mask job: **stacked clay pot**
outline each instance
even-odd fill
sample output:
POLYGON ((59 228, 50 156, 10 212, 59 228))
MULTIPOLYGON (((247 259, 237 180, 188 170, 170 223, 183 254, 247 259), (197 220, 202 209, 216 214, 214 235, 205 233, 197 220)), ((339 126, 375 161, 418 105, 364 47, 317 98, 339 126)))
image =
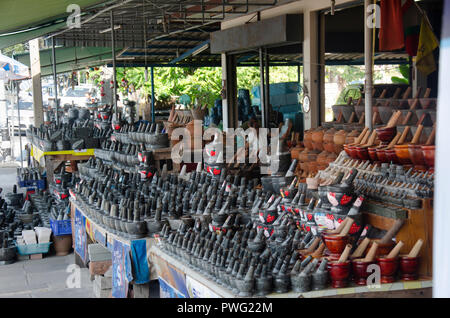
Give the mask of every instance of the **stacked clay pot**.
POLYGON ((348 133, 344 130, 339 130, 334 136, 334 140, 333 138, 334 144, 334 153, 338 155, 343 149, 346 139, 348 133))

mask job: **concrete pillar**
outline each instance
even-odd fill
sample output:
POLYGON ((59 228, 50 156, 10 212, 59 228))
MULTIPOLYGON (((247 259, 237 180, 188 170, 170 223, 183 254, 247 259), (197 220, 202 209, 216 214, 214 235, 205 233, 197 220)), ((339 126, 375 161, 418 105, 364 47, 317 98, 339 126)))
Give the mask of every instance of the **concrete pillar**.
POLYGON ((34 116, 34 126, 39 127, 43 122, 44 117, 43 114, 42 89, 41 84, 41 68, 40 63, 39 42, 38 38, 33 40, 29 41, 30 58, 32 84, 34 116))
POLYGON ((223 130, 225 131, 229 128, 237 128, 238 124, 237 99, 237 87, 236 64, 236 60, 235 56, 226 54, 221 54, 222 68, 222 84, 223 88, 222 93, 223 124, 223 130))
POLYGON ((303 74, 304 78, 303 89, 305 95, 309 95, 311 102, 311 108, 310 112, 304 114, 304 118, 305 130, 318 127, 319 123, 319 118, 320 92, 319 88, 320 84, 319 77, 319 36, 318 32, 319 16, 317 11, 304 11, 304 31, 303 54, 303 67, 304 65, 303 74))

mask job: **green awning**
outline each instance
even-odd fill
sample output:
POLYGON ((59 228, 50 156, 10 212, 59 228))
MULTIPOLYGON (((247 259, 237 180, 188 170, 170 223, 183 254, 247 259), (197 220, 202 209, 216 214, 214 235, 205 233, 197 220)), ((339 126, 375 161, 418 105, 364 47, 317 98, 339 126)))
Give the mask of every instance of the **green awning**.
POLYGON ((42 25, 46 23, 54 22, 60 19, 68 17, 72 12, 67 12, 67 9, 70 4, 77 4, 81 9, 81 14, 84 9, 100 3, 107 2, 106 0, 22 0, 0 0, 0 34, 19 31, 42 25))
MULTIPOLYGON (((112 57, 111 48, 99 47, 59 47, 55 49, 57 73, 64 73, 87 68, 88 67, 96 66, 105 64, 111 61, 112 57)), ((51 54, 51 49, 40 50, 41 76, 47 76, 53 74, 51 54)), ((30 60, 29 53, 24 53, 13 56, 16 60, 30 67, 30 60)), ((118 54, 121 49, 117 49, 115 54, 118 54)))
POLYGON ((6 35, 0 35, 0 50, 17 44, 26 42, 49 33, 54 32, 62 28, 66 25, 64 21, 63 23, 60 23, 44 27, 32 29, 31 31, 22 32, 6 35))

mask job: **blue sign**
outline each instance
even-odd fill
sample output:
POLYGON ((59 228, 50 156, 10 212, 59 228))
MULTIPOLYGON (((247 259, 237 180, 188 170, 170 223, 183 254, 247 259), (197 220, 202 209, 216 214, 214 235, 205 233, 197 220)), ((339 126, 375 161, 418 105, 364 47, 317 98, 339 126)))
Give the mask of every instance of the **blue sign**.
POLYGON ((115 298, 126 298, 128 291, 128 285, 130 281, 132 281, 131 267, 130 248, 129 246, 115 239, 113 244, 112 259, 112 265, 113 269, 112 278, 112 296, 115 298))
POLYGON ((185 296, 173 287, 160 277, 159 278, 160 294, 160 298, 186 298, 185 296))
POLYGON ((75 219, 74 223, 75 239, 75 249, 76 253, 80 256, 84 263, 86 263, 87 259, 87 235, 85 227, 85 218, 81 212, 77 209, 75 209, 75 219))

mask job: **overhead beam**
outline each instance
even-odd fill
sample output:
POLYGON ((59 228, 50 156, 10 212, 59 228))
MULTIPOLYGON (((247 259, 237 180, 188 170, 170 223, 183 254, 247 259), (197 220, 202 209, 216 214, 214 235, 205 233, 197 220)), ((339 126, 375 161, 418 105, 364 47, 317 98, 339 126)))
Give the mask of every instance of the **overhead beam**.
POLYGON ((197 51, 202 49, 203 48, 207 49, 209 46, 210 40, 206 40, 208 41, 205 41, 191 49, 185 52, 178 57, 169 62, 169 64, 174 64, 178 62, 183 60, 188 57, 195 54, 197 51))

